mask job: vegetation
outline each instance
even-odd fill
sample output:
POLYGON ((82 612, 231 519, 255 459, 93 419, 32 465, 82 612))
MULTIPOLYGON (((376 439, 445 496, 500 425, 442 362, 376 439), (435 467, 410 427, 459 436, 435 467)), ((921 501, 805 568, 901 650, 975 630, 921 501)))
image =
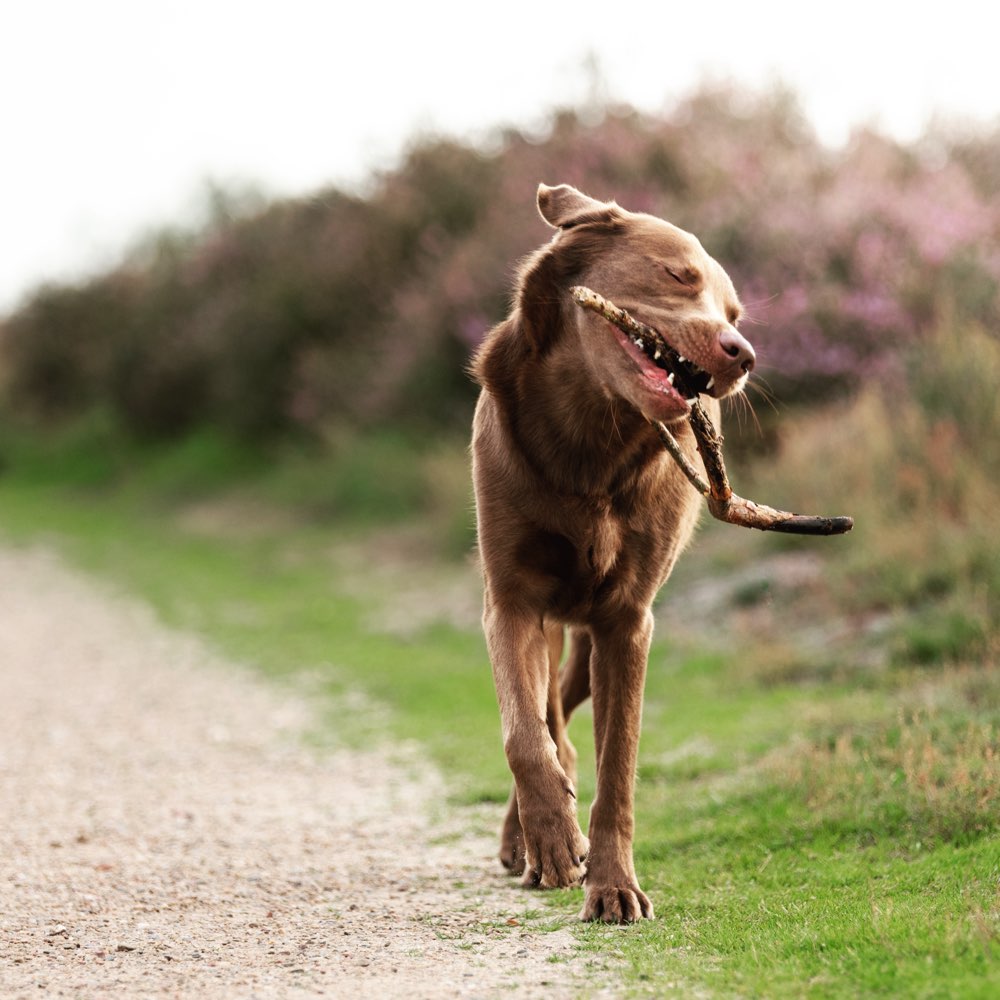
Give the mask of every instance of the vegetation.
MULTIPOLYGON (((624 956, 632 993, 649 995, 994 997, 1000 989, 1000 543, 994 524, 1000 480, 997 207, 991 197, 1000 169, 997 136, 938 133, 907 149, 866 131, 837 154, 820 148, 785 95, 743 101, 730 92, 698 94, 663 121, 618 110, 593 127, 566 111, 543 138, 507 133, 487 153, 452 141, 426 141, 363 195, 338 192, 262 207, 217 200, 214 220, 196 233, 158 235, 114 272, 77 287, 40 289, 0 333, 4 420, 0 427, 0 529, 10 540, 47 541, 152 602, 167 622, 202 633, 228 653, 273 675, 314 677, 337 739, 416 739, 451 778, 455 808, 494 803, 497 823, 508 785, 489 670, 479 630, 464 438, 473 393, 462 371, 468 349, 505 308, 511 262, 547 236, 529 205, 537 181, 563 181, 669 217, 694 231, 735 274, 759 326, 749 329, 767 364, 764 394, 785 401, 777 412, 758 404, 762 435, 739 405, 729 412, 731 475, 739 492, 786 509, 853 514, 858 527, 843 539, 792 539, 707 523, 659 603, 639 763, 637 867, 660 919, 631 929, 580 927, 581 946, 624 956)), ((581 757, 581 808, 594 792, 586 711, 571 726, 581 757)), ((554 924, 580 907, 578 891, 536 897, 554 924)))
POLYGON ((998 316, 1000 209, 993 195, 1000 177, 995 138, 939 132, 908 148, 865 130, 836 154, 820 146, 792 99, 782 91, 754 98, 733 90, 708 90, 690 97, 665 118, 649 118, 626 108, 609 109, 598 122, 569 110, 554 115, 544 136, 503 131, 487 149, 448 139, 425 139, 360 194, 332 189, 272 204, 212 190, 205 225, 190 231, 164 231, 149 236, 114 270, 81 285, 41 287, 0 329, 4 402, 9 417, 65 420, 102 407, 118 426, 145 437, 176 437, 207 425, 250 441, 302 433, 321 439, 342 425, 465 427, 473 392, 463 370, 468 351, 506 311, 513 262, 549 236, 531 205, 538 182, 572 182, 597 197, 615 197, 626 207, 655 212, 698 234, 733 276, 747 305, 764 373, 782 400, 815 400, 891 371, 899 348, 917 341, 945 314, 995 329, 998 316))

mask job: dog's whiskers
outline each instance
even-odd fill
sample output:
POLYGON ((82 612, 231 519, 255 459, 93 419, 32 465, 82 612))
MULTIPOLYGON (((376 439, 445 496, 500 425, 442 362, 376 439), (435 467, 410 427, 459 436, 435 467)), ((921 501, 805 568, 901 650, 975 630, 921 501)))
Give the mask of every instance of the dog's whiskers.
POLYGON ((772 409, 777 414, 779 411, 777 395, 766 384, 766 380, 759 376, 755 376, 755 378, 747 383, 746 390, 753 389, 772 409))
POLYGON ((745 391, 742 395, 743 402, 749 413, 752 418, 759 437, 763 437, 763 430, 759 419, 757 416, 753 403, 748 394, 745 391))
POLYGON ((742 429, 745 417, 752 419, 757 432, 758 436, 763 436, 763 430, 752 403, 748 396, 745 387, 727 398, 732 401, 732 406, 736 411, 736 415, 742 429))
POLYGON ((743 303, 745 310, 741 318, 741 323, 749 323, 753 325, 764 325, 766 321, 755 317, 751 311, 762 306, 768 306, 779 298, 779 292, 763 298, 743 303))

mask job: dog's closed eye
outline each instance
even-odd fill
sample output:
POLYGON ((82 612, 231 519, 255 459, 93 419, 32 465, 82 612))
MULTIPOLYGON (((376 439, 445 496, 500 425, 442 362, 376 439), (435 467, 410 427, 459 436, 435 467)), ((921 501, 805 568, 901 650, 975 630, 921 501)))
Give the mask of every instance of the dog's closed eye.
POLYGON ((701 276, 697 270, 693 268, 685 266, 678 266, 664 265, 667 274, 676 282, 682 286, 693 290, 700 282, 701 276))

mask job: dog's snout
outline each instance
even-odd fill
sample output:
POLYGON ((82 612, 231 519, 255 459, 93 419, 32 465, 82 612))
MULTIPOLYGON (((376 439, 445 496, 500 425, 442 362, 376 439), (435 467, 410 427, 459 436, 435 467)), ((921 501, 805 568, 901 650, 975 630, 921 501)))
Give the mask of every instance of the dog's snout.
POLYGON ((730 326, 723 330, 719 338, 719 345, 727 357, 741 369, 743 373, 748 374, 754 369, 756 357, 755 352, 751 345, 735 328, 730 326))

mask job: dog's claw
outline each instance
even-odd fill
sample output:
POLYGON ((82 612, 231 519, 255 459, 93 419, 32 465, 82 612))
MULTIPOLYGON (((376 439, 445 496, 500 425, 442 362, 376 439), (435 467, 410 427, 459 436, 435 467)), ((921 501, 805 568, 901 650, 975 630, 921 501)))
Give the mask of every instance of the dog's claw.
POLYGON ((633 923, 643 919, 654 919, 654 912, 650 900, 636 885, 622 888, 612 887, 601 890, 591 887, 587 889, 584 906, 580 914, 580 919, 587 922, 596 921, 607 923, 633 923))

